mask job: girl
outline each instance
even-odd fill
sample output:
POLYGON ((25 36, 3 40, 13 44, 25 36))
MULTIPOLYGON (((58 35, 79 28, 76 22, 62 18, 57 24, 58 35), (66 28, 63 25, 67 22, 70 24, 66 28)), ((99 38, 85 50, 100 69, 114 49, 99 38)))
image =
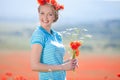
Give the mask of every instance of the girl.
POLYGON ((39 73, 39 80, 66 80, 66 72, 64 71, 72 70, 76 67, 77 63, 77 60, 75 59, 71 59, 66 62, 63 62, 63 59, 65 51, 64 46, 63 46, 61 37, 59 33, 55 31, 51 28, 52 24, 53 23, 57 21, 58 17, 58 11, 64 8, 63 7, 63 6, 58 4, 55 0, 38 0, 39 5, 38 9, 40 24, 33 33, 31 39, 31 44, 32 48, 31 53, 31 62, 32 70, 40 72, 39 73))

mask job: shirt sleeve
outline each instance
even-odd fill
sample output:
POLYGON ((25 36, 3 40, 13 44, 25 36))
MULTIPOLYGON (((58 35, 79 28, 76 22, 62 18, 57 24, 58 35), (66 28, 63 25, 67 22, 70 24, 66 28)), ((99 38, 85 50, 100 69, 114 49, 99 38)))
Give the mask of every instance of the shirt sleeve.
POLYGON ((34 44, 40 44, 43 48, 45 43, 45 42, 44 38, 45 40, 44 36, 40 30, 35 30, 32 35, 31 40, 31 46, 34 44))

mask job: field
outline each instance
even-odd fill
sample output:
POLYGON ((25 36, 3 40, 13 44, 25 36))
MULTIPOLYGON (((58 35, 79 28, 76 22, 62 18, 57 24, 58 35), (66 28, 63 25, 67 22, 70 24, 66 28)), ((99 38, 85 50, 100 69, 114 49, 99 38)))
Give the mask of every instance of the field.
MULTIPOLYGON (((92 35, 93 36, 91 39, 85 40, 85 41, 84 45, 80 48, 81 52, 79 57, 78 58, 79 64, 79 68, 76 68, 75 72, 71 71, 67 71, 67 80, 120 80, 120 35, 120 20, 116 21, 106 21, 105 23, 97 24, 98 23, 92 24, 82 24, 83 28, 84 28, 88 29, 88 33, 92 35)), ((30 63, 30 37, 36 25, 31 23, 31 24, 9 23, 5 24, 6 23, 0 23, 0 80, 38 80, 38 73, 31 70, 30 63)), ((69 52, 69 48, 67 47, 71 38, 71 35, 69 38, 63 37, 64 41, 63 41, 66 48, 69 52)), ((68 26, 66 27, 60 27, 56 28, 56 30, 60 31, 67 30, 64 28, 72 28, 68 26)), ((68 55, 64 57, 66 58, 70 57, 69 53, 68 55)))
MULTIPOLYGON (((75 72, 71 71, 67 71, 67 80, 120 80, 120 62, 119 57, 120 59, 120 54, 102 54, 93 54, 85 53, 81 53, 79 59, 78 57, 79 63, 79 68, 76 69, 75 72)), ((7 80, 13 80, 14 77, 14 79, 15 80, 38 80, 38 73, 31 70, 30 65, 30 52, 28 51, 16 51, 12 52, 13 51, 9 52, 0 52, 0 80, 5 80, 5 79, 1 79, 5 77, 9 79, 6 79, 7 80), (6 73, 11 73, 12 75, 10 76, 6 75, 6 73), (15 79, 17 77, 21 77, 21 79, 15 79)))

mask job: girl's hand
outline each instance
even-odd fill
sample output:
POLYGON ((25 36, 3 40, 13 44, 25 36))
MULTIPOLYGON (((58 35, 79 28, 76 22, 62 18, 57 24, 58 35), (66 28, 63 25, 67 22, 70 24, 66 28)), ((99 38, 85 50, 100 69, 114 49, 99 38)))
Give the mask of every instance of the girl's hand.
POLYGON ((63 70, 67 70, 66 71, 75 69, 75 67, 78 67, 78 63, 77 59, 71 59, 67 61, 67 62, 62 65, 63 70))

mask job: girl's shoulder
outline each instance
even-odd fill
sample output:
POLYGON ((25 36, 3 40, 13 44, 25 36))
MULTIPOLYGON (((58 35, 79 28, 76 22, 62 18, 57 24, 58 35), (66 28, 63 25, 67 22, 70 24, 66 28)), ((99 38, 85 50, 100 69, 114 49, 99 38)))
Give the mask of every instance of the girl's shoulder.
POLYGON ((33 33, 31 39, 31 44, 42 44, 40 45, 44 46, 45 40, 46 38, 44 32, 38 27, 37 26, 33 33))
POLYGON ((43 31, 40 27, 39 25, 37 28, 36 26, 36 28, 33 32, 32 36, 38 36, 45 37, 45 35, 43 31))

